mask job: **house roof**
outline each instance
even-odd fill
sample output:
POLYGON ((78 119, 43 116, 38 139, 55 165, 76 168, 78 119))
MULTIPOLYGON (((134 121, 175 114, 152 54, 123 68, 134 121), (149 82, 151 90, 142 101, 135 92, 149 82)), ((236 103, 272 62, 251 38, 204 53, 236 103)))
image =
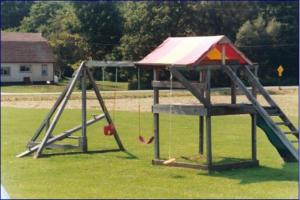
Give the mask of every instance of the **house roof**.
POLYGON ((51 49, 46 38, 42 37, 41 33, 32 33, 10 32, 5 32, 1 31, 1 62, 4 63, 51 63, 55 62, 54 56, 51 49))
POLYGON ((225 59, 227 63, 232 62, 242 64, 252 64, 252 62, 241 52, 235 47, 227 37, 223 35, 213 36, 189 37, 169 37, 161 44, 155 49, 141 60, 135 64, 140 67, 147 66, 149 67, 154 66, 178 65, 181 66, 194 66, 204 64, 212 64, 221 63, 222 57, 222 47, 224 44, 225 52, 225 59))

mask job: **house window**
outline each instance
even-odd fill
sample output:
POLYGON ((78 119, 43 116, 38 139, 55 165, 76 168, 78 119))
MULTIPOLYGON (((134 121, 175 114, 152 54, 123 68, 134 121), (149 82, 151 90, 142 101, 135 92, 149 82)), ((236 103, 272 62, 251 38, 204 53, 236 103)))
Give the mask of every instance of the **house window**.
POLYGON ((31 73, 31 65, 20 65, 20 72, 23 73, 31 73))
POLYGON ((10 67, 1 67, 1 76, 10 76, 10 67))
POLYGON ((41 72, 42 76, 47 76, 48 74, 48 68, 47 64, 42 64, 41 72))

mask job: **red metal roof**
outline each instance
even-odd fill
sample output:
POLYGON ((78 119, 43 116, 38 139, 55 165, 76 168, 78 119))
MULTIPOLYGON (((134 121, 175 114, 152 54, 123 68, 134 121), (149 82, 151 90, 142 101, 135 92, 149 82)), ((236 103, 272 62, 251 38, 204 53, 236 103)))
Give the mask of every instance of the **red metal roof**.
POLYGON ((169 37, 160 45, 140 61, 135 64, 138 66, 164 66, 169 65, 192 66, 204 64, 212 64, 221 63, 222 44, 225 48, 225 58, 226 62, 233 62, 241 64, 252 64, 252 62, 237 49, 230 41, 225 35, 221 35, 219 36, 213 36, 191 37, 169 37))

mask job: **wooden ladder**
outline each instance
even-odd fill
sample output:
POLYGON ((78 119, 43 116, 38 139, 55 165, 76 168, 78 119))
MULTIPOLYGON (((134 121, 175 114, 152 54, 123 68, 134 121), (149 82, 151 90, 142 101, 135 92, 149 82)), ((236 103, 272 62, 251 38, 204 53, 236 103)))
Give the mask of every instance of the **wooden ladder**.
POLYGON ((242 66, 243 71, 244 71, 246 76, 250 82, 262 95, 270 105, 272 109, 275 109, 276 111, 272 116, 277 116, 283 121, 277 122, 274 121, 269 113, 264 109, 252 94, 246 87, 239 77, 237 75, 229 66, 223 65, 223 70, 238 87, 243 91, 258 113, 264 120, 268 126, 276 135, 281 142, 288 150, 291 153, 295 160, 298 160, 298 151, 292 144, 286 136, 286 134, 292 134, 299 138, 299 132, 288 118, 263 87, 257 78, 246 66, 242 66), (281 124, 287 126, 292 132, 283 132, 280 128, 281 124))

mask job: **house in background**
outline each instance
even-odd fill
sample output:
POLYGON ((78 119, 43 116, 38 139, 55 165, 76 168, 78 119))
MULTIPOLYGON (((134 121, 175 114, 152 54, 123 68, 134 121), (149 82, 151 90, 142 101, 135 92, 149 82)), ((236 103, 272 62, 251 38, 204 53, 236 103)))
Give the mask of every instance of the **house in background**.
POLYGON ((32 33, 10 32, 5 32, 1 31, 1 84, 6 83, 46 83, 47 81, 54 82, 54 67, 53 65, 55 61, 53 53, 51 48, 48 43, 47 39, 43 38, 41 33, 32 33))

